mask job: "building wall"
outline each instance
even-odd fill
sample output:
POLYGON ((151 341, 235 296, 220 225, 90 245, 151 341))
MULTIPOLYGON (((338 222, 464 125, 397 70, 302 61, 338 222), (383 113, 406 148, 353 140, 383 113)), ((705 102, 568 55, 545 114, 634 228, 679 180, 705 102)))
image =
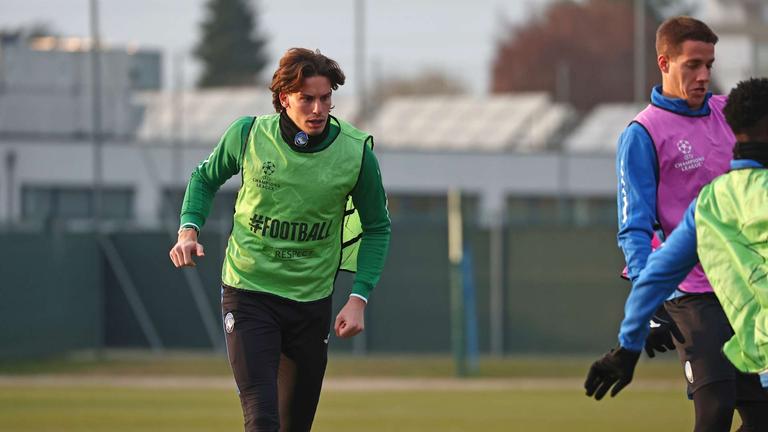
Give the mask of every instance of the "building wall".
MULTIPOLYGON (((622 264, 612 223, 615 181, 612 155, 426 153, 377 151, 385 184, 392 201, 393 239, 387 266, 368 313, 369 324, 365 339, 369 352, 448 352, 449 330, 446 191, 458 187, 465 197, 465 225, 474 250, 481 349, 488 350, 491 272, 489 230, 501 227, 504 238, 501 284, 504 295, 504 344, 506 352, 580 352, 596 350, 611 342, 625 293, 616 274, 622 264), (597 296, 610 312, 583 321, 582 313, 597 296), (579 320, 605 337, 581 337, 568 322, 579 320), (598 202, 599 218, 589 217, 591 202, 598 202), (408 324, 410 318, 420 322, 416 328, 408 324)), ((0 329, 0 340, 13 341, 14 350, 0 351, 0 356, 31 355, 99 346, 150 346, 115 270, 96 241, 87 237, 93 228, 87 221, 33 221, 35 214, 22 216, 24 194, 36 188, 89 189, 93 181, 93 147, 88 141, 0 139, 0 227, 0 251, 4 287, 19 287, 4 318, 11 324, 0 329), (81 318, 70 323, 53 312, 25 330, 23 306, 42 300, 51 305, 66 304, 70 313, 81 318), (62 333, 61 343, 40 351, 34 336, 27 345, 11 333, 54 331, 62 333), (49 253, 43 263, 38 260, 41 249, 49 253)), ((166 254, 173 241, 179 202, 190 171, 211 152, 209 147, 174 147, 110 141, 103 148, 104 189, 132 190, 131 216, 106 226, 165 348, 209 348, 213 347, 184 272, 173 269, 166 254), (163 207, 170 207, 170 221, 162 222, 163 207)), ((218 280, 224 247, 229 230, 232 201, 240 182, 236 177, 219 191, 209 223, 204 230, 206 257, 195 270, 203 283, 208 319, 218 323, 218 280)), ((342 274, 334 296, 337 311, 349 292, 350 279, 342 274)), ((352 342, 336 340, 333 349, 352 350, 352 342)))
MULTIPOLYGON (((83 138, 90 135, 94 126, 92 105, 94 96, 92 57, 88 48, 67 49, 51 47, 33 48, 25 42, 18 41, 14 43, 0 43, 0 135, 15 136, 83 138)), ((130 97, 133 90, 159 88, 160 64, 159 52, 141 51, 134 54, 122 49, 105 49, 100 54, 100 128, 103 135, 110 137, 127 137, 135 134, 138 118, 138 107, 131 104, 130 97)))
MULTIPOLYGON (((493 218, 503 209, 506 196, 579 197, 598 197, 610 199, 615 195, 614 155, 523 154, 503 153, 395 152, 382 150, 377 152, 386 189, 389 194, 414 193, 445 194, 450 187, 478 196, 481 216, 485 222, 493 218)), ((211 152, 212 147, 178 147, 109 141, 103 145, 102 167, 104 188, 120 188, 132 190, 135 196, 133 221, 141 224, 158 226, 166 189, 183 190, 191 172, 211 152)), ((94 180, 94 147, 90 142, 73 140, 45 141, 14 139, 0 139, 0 163, 5 164, 0 179, 0 223, 18 222, 22 214, 24 187, 91 187, 94 180), (13 166, 8 166, 9 156, 13 161, 13 166)), ((232 192, 240 185, 236 178, 224 185, 222 190, 232 192)))

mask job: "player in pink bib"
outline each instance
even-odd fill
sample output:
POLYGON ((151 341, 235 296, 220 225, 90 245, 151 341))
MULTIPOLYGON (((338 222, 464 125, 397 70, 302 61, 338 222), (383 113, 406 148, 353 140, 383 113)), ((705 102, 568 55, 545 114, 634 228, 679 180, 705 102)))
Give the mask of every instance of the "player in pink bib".
MULTIPOLYGON (((667 20, 658 28, 656 42, 658 64, 662 77, 662 85, 653 89, 649 106, 639 113, 621 135, 617 156, 619 243, 626 260, 628 278, 634 282, 647 263, 655 227, 664 238, 679 224, 686 209, 703 186, 728 170, 735 138, 722 113, 726 101, 724 96, 713 96, 708 90, 717 37, 705 23, 689 17, 676 17, 667 20)), ((668 317, 668 325, 653 326, 645 348, 650 353, 670 348, 671 337, 658 337, 659 333, 677 330, 674 344, 680 359, 690 398, 694 401, 696 420, 695 431, 729 431, 735 408, 743 420, 742 431, 756 430, 755 425, 764 424, 768 411, 768 399, 756 375, 742 374, 721 354, 721 347, 734 333, 701 267, 697 265, 656 314, 668 317)), ((639 356, 639 352, 619 348, 611 354, 617 358, 624 356, 639 356)))

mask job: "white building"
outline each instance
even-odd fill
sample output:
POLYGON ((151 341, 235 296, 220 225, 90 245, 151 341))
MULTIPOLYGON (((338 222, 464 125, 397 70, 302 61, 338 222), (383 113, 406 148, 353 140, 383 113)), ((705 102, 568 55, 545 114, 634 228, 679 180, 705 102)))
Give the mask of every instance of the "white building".
POLYGON ((716 61, 713 71, 714 78, 723 92, 728 92, 738 81, 750 77, 763 77, 768 76, 768 3, 762 0, 706 0, 700 8, 700 18, 706 22, 720 38, 716 51, 716 61))
MULTIPOLYGON (((92 116, 90 49, 84 41, 44 39, 31 46, 2 46, 0 55, 0 223, 54 223, 64 220, 86 220, 94 214, 94 185, 100 171, 104 217, 149 227, 178 217, 178 203, 191 170, 208 155, 227 125, 240 116, 272 112, 271 95, 267 90, 237 88, 170 93, 134 91, 147 86, 135 84, 135 51, 115 48, 102 54, 102 157, 96 161, 97 148, 91 140, 92 116)), ((490 97, 442 96, 390 99, 366 122, 373 135, 393 213, 412 211, 414 199, 419 202, 418 211, 444 212, 441 201, 450 187, 459 189, 476 198, 482 221, 497 224, 506 207, 515 208, 518 219, 532 209, 521 221, 540 220, 543 211, 554 221, 565 203, 581 222, 589 223, 590 205, 610 214, 615 186, 613 154, 609 151, 559 152, 559 143, 575 116, 569 106, 552 102, 546 94, 532 93, 490 97)), ((358 123, 358 104, 348 98, 336 97, 333 114, 358 123)), ((235 180, 223 186, 220 201, 231 200, 239 183, 235 180)), ((231 205, 222 204, 224 214, 231 211, 231 205)))
MULTIPOLYGON (((74 138, 89 137, 93 126, 93 103, 92 67, 89 41, 81 38, 64 38, 42 37, 29 40, 0 40, 0 135, 7 136, 74 138)), ((133 135, 139 119, 135 107, 130 103, 132 92, 140 89, 159 88, 160 66, 160 52, 125 48, 106 47, 101 51, 100 60, 101 129, 105 137, 129 137, 133 135)))

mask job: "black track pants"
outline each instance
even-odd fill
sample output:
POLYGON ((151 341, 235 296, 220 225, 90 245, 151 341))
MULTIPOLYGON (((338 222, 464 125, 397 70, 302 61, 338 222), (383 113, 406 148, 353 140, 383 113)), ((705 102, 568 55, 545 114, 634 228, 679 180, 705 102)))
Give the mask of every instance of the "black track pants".
POLYGON ((243 411, 246 432, 310 431, 318 402, 327 361, 327 346, 331 320, 331 297, 305 304, 271 295, 224 287, 222 293, 222 310, 229 360, 238 389, 243 411))

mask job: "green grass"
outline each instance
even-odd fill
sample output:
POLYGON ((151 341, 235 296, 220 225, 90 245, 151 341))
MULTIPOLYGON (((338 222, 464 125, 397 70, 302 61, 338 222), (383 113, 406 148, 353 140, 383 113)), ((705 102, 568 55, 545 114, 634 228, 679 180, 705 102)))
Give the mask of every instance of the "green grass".
POLYGON ((81 353, 64 357, 58 357, 43 359, 1 361, 0 366, 0 375, 29 375, 46 374, 91 375, 149 376, 160 375, 191 376, 227 376, 231 374, 225 354, 217 355, 195 352, 173 352, 161 355, 155 355, 144 352, 120 351, 112 351, 101 354, 91 353, 81 353))
MULTIPOLYGON (((324 392, 313 430, 330 432, 363 431, 499 431, 522 430, 553 431, 613 431, 617 427, 623 431, 674 430, 691 430, 690 407, 678 391, 629 391, 615 399, 598 402, 587 398, 578 390, 556 391, 450 391, 324 392)), ((0 391, 0 431, 44 431, 75 432, 100 430, 121 431, 208 431, 239 430, 241 415, 237 398, 233 391, 204 389, 171 390, 161 389, 148 390, 99 388, 44 388, 2 387, 0 391)))
POLYGON ((668 430, 683 431, 692 429, 686 402, 675 391, 660 391, 626 393, 625 397, 599 402, 586 398, 580 390, 565 391, 522 391, 438 392, 432 391, 373 393, 353 393, 331 392, 324 395, 319 407, 315 431, 396 431, 401 432, 416 431, 571 431, 631 431, 668 430))
MULTIPOLYGON (((37 360, 0 361, 0 375, 35 375, 40 374, 150 376, 158 375, 169 376, 230 376, 231 372, 224 354, 214 355, 196 352, 171 352, 161 355, 153 355, 142 352, 112 351, 98 357, 92 353, 65 357, 37 360)), ((453 361, 449 356, 429 355, 422 356, 382 355, 359 357, 331 353, 326 376, 332 377, 450 377, 454 375, 453 361)), ((498 358, 490 357, 481 358, 478 377, 553 377, 583 377, 595 357, 553 356, 519 356, 498 358)), ((651 361, 641 360, 637 371, 638 377, 661 379, 679 379, 681 375, 679 363, 673 355, 651 361)))
MULTIPOLYGON (((693 406, 685 397, 678 364, 673 357, 640 363, 636 379, 637 385, 630 385, 619 397, 598 402, 585 397, 579 383, 593 359, 589 357, 517 357, 500 359, 486 358, 481 362, 481 378, 562 378, 561 388, 511 388, 502 390, 434 389, 372 391, 366 387, 361 390, 341 390, 330 388, 324 390, 313 431, 323 432, 444 431, 605 431, 692 430, 693 406), (663 383, 662 387, 642 386, 643 382, 663 383)), ((77 377, 111 376, 124 377, 208 377, 227 379, 231 376, 225 357, 176 352, 162 357, 121 353, 97 359, 90 357, 0 363, 0 374, 34 378, 40 374, 66 375, 72 379, 73 385, 49 384, 45 382, 0 384, 0 431, 80 432, 91 431, 208 431, 241 430, 241 414, 235 390, 218 387, 165 388, 119 387, 91 379, 88 384, 77 385, 77 377)), ((450 358, 437 356, 417 357, 349 357, 333 355, 327 375, 332 379, 355 377, 388 378, 448 378, 454 374, 450 358)))
POLYGON ((195 390, 135 389, 94 388, 18 387, 0 387, 0 430, 8 432, 15 431, 63 432, 108 431, 210 431, 237 430, 241 427, 239 401, 234 391, 199 389, 195 390))

